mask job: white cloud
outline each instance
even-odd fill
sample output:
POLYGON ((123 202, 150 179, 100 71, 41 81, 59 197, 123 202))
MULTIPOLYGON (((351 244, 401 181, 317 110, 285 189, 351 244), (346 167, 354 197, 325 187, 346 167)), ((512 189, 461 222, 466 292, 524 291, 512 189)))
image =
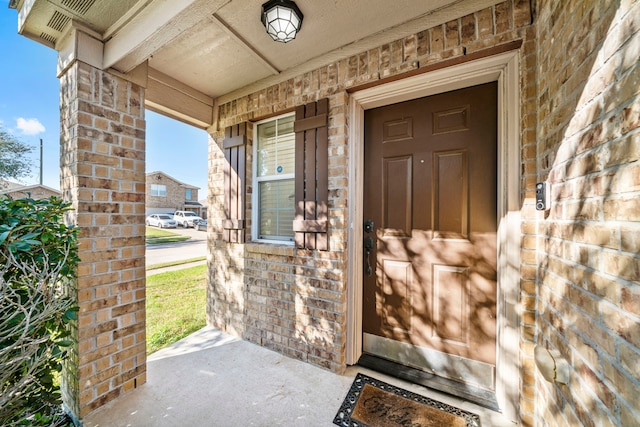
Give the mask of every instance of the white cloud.
POLYGON ((17 118, 17 128, 22 131, 23 134, 28 135, 36 135, 45 132, 45 127, 40 123, 38 119, 32 118, 33 119, 17 118))

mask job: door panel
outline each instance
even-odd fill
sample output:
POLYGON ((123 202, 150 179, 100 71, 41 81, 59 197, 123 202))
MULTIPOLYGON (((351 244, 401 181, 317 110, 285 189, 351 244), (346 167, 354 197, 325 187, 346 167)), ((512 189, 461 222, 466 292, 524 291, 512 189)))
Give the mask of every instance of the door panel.
POLYGON ((443 265, 433 265, 434 294, 433 298, 434 304, 433 310, 434 320, 436 327, 431 337, 435 339, 450 340, 453 344, 465 346, 468 342, 468 329, 470 291, 469 286, 469 268, 443 265))
POLYGON ((433 164, 434 170, 433 174, 434 178, 432 191, 434 203, 433 230, 436 238, 443 238, 450 237, 467 239, 469 230, 468 211, 469 192, 467 154, 467 150, 457 150, 453 151, 446 151, 433 154, 434 158, 433 164))
POLYGON ((365 111, 365 157, 364 216, 375 223, 376 229, 364 237, 374 237, 376 242, 369 258, 373 268, 370 274, 364 269, 363 313, 364 351, 373 355, 490 389, 495 387, 494 373, 496 354, 496 321, 497 137, 497 84, 491 83, 365 111))
POLYGON ((382 319, 384 323, 383 328, 404 334, 411 331, 411 321, 413 312, 412 299, 412 291, 410 287, 413 282, 412 277, 412 267, 411 262, 390 260, 384 260, 383 268, 385 272, 383 279, 382 299, 381 304, 383 312, 382 319))
POLYGON ((384 180, 383 213, 383 226, 387 235, 404 236, 410 236, 412 226, 411 222, 412 214, 412 157, 400 157, 398 158, 383 159, 384 180))

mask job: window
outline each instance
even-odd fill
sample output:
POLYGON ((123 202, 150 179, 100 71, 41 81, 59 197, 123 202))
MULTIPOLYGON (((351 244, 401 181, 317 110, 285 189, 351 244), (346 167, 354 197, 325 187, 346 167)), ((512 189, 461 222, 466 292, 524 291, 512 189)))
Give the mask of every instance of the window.
POLYGON ((185 192, 185 200, 192 200, 192 190, 190 189, 186 189, 185 192))
POLYGON ((153 196, 166 197, 166 185, 151 184, 151 195, 153 196))
POLYGON ((293 228, 295 193, 294 187, 295 169, 295 148, 294 115, 288 115, 258 123, 256 127, 254 174, 255 190, 253 196, 254 215, 253 220, 253 233, 255 239, 262 240, 293 241, 293 228))

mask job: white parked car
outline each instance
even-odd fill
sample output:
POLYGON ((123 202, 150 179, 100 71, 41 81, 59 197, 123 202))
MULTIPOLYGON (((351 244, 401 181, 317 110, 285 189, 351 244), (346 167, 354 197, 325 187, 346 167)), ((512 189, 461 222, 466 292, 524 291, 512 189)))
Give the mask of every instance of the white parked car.
POLYGON ((185 228, 194 227, 198 222, 204 220, 193 212, 189 211, 176 211, 173 218, 178 223, 176 224, 182 226, 185 228))
POLYGON ((164 214, 151 214, 146 219, 146 226, 153 226, 161 228, 177 228, 177 223, 170 215, 164 214))

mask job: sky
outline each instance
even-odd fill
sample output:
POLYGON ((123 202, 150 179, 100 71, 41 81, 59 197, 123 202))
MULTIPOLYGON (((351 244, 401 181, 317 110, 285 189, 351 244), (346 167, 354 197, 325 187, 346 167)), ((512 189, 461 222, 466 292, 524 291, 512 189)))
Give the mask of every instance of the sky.
MULTIPOLYGON (((56 75, 57 51, 18 34, 18 24, 17 11, 8 8, 8 0, 0 0, 0 53, 2 57, 0 64, 0 126, 19 140, 34 148, 30 156, 33 165, 31 175, 16 181, 26 185, 39 184, 40 138, 43 142, 43 184, 54 189, 60 189, 60 151, 59 81, 56 75)), ((150 111, 146 109, 145 116, 147 124, 146 139, 146 172, 162 171, 182 182, 200 187, 198 195, 201 200, 206 198, 207 186, 207 132, 150 111)))

